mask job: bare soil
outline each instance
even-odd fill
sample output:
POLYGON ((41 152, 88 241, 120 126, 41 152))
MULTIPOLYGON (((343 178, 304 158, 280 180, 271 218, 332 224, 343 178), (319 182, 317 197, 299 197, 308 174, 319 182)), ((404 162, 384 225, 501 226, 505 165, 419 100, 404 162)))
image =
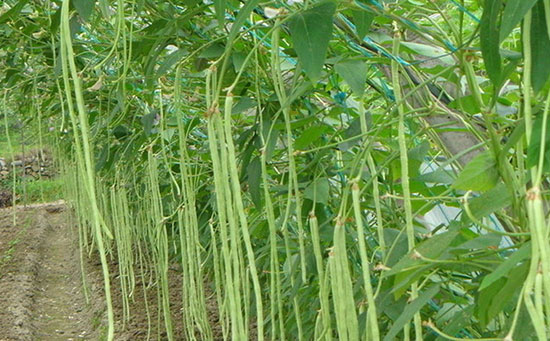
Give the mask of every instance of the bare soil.
MULTIPOLYGON (((94 254, 89 258, 85 254, 83 267, 86 274, 85 279, 90 301, 86 303, 82 278, 77 228, 70 223, 70 214, 63 202, 35 205, 16 208, 16 224, 13 225, 13 208, 0 209, 0 341, 15 340, 42 340, 46 341, 69 340, 104 340, 107 330, 102 271, 98 256, 94 254)), ((130 303, 129 319, 124 319, 118 264, 113 261, 109 265, 116 326, 115 340, 167 340, 167 335, 164 327, 163 314, 158 305, 157 287, 151 283, 150 277, 136 277, 136 287, 130 303)), ((184 340, 181 288, 181 271, 176 263, 168 270, 172 321, 175 340, 184 340)), ((215 341, 222 339, 215 299, 212 294, 207 304, 215 341)))
POLYGON ((86 304, 81 287, 81 275, 79 258, 77 233, 66 224, 66 214, 63 203, 30 206, 26 208, 18 207, 16 211, 16 222, 14 226, 12 209, 0 209, 0 340, 58 340, 99 339, 93 321, 102 307, 97 304, 86 304))

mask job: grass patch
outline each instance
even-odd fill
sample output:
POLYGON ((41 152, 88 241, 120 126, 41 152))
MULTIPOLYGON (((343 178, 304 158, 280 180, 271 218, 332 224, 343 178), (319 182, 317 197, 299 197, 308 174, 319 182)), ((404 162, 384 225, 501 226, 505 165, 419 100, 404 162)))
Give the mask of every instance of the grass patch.
POLYGON ((0 158, 3 158, 8 161, 12 160, 14 156, 22 154, 24 150, 26 154, 31 150, 37 150, 40 148, 39 144, 25 144, 24 146, 19 143, 12 142, 11 150, 7 141, 2 141, 0 138, 0 152, 1 150, 0 158))
POLYGON ((62 198, 62 188, 63 184, 61 178, 50 178, 48 179, 43 179, 35 180, 23 183, 19 183, 16 189, 18 200, 17 199, 18 204, 27 204, 41 202, 49 202, 58 200, 62 198))

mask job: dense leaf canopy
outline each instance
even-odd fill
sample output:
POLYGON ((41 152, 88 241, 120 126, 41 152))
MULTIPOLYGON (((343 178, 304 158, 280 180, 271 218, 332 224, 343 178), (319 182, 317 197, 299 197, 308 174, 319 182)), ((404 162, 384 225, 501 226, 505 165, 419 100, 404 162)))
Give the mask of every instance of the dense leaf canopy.
POLYGON ((550 2, 545 0, 446 0, 267 1, 131 0, 6 0, 0 8, 0 76, 3 80, 3 115, 15 115, 51 126, 72 201, 84 236, 82 248, 97 248, 102 257, 108 293, 108 256, 119 259, 121 280, 131 293, 137 271, 151 271, 157 282, 168 338, 173 338, 169 309, 166 269, 174 260, 182 264, 186 335, 191 339, 213 338, 205 310, 206 292, 215 292, 225 339, 372 339, 547 338, 550 322, 550 248, 546 212, 550 152, 547 148, 550 2), (139 260, 146 259, 147 270, 139 270, 139 260))

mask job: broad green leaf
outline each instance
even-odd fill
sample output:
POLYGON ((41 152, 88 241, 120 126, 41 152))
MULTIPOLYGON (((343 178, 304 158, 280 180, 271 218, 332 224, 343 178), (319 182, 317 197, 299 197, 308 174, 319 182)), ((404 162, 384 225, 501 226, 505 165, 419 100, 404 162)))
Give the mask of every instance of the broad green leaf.
POLYGON ((95 0, 73 0, 73 3, 75 8, 79 15, 84 21, 88 21, 93 11, 95 4, 95 0))
POLYGON ((483 290, 492 284, 497 280, 508 274, 512 269, 516 268, 519 263, 527 259, 529 259, 531 251, 531 243, 527 242, 519 249, 503 262, 491 273, 484 278, 480 285, 479 290, 483 290))
MULTIPOLYGON (((511 340, 535 340, 537 339, 535 330, 529 313, 525 307, 525 302, 520 306, 520 310, 517 319, 517 327, 516 327, 511 340)), ((515 314, 511 314, 508 319, 509 326, 512 322, 514 318, 515 321, 515 314)))
POLYGON ((261 189, 261 183, 262 179, 261 170, 261 163, 259 158, 255 157, 249 164, 247 168, 248 187, 251 197, 252 201, 258 210, 262 210, 261 189))
POLYGON ((329 198, 329 182, 327 178, 321 178, 314 181, 305 189, 304 193, 304 197, 313 201, 317 203, 328 204, 329 198))
POLYGON ((360 123, 360 118, 356 118, 351 121, 347 129, 343 133, 343 138, 347 140, 343 142, 338 145, 338 148, 343 151, 347 151, 350 148, 359 143, 360 139, 361 130, 360 123))
POLYGON ((235 72, 239 72, 243 66, 247 55, 241 52, 234 52, 231 57, 231 60, 235 70, 235 72))
MULTIPOLYGON (((472 199, 468 200, 468 208, 475 219, 480 219, 489 215, 496 211, 509 206, 512 200, 512 193, 509 192, 508 186, 501 182, 498 185, 479 196, 472 199)), ((467 214, 463 213, 461 220, 465 222, 469 221, 470 219, 467 214)))
POLYGON ((119 140, 122 140, 129 136, 131 133, 131 131, 124 125, 118 125, 114 127, 112 131, 114 137, 119 140))
POLYGON ((384 337, 384 341, 388 341, 395 340, 395 338, 398 334, 403 328, 423 306, 427 304, 440 290, 440 285, 435 285, 422 292, 416 299, 406 306, 402 313, 393 324, 388 332, 384 337))
POLYGON ((215 43, 204 49, 198 56, 198 57, 203 58, 208 58, 206 59, 213 58, 217 58, 221 56, 224 52, 225 50, 225 46, 221 44, 217 43, 215 43))
POLYGON ((167 56, 163 63, 161 64, 156 73, 157 78, 165 74, 174 65, 182 58, 188 54, 188 51, 185 49, 181 49, 181 48, 176 50, 167 56))
POLYGON ((387 245, 393 245, 391 249, 388 252, 385 266, 392 267, 397 263, 406 255, 408 251, 408 247, 406 235, 399 230, 392 228, 384 228, 384 237, 387 245))
POLYGON ((529 270, 529 263, 523 263, 520 266, 513 268, 507 278, 502 277, 479 293, 477 312, 478 317, 482 326, 485 326, 491 322, 502 310, 509 301, 520 291, 529 270))
POLYGON ((447 51, 439 47, 411 42, 401 42, 401 45, 411 50, 415 53, 432 58, 436 58, 445 64, 450 65, 455 64, 455 60, 450 56, 449 56, 447 51))
POLYGON ((475 191, 486 191, 492 188, 497 184, 499 177, 498 171, 496 167, 496 162, 494 156, 489 152, 485 152, 478 155, 471 161, 467 164, 453 184, 453 187, 457 189, 466 191, 470 190, 475 191))
POLYGON ((462 112, 466 112, 471 114, 473 115, 479 113, 481 110, 478 104, 474 95, 469 95, 457 98, 451 102, 449 103, 449 107, 454 109, 458 109, 462 111, 462 112))
POLYGON ((502 23, 500 29, 499 41, 502 42, 512 31, 521 21, 527 13, 535 4, 538 0, 508 0, 504 9, 502 16, 502 23))
POLYGON ((539 92, 547 82, 550 75, 550 59, 548 54, 550 50, 550 40, 548 34, 544 5, 541 0, 538 4, 533 7, 532 11, 531 34, 531 47, 532 69, 531 75, 532 77, 532 86, 535 93, 539 92))
POLYGON ((416 252, 427 258, 432 259, 437 259, 451 244, 460 232, 460 230, 457 225, 451 225, 448 231, 437 234, 419 243, 415 249, 406 256, 404 257, 394 266, 390 270, 383 273, 383 277, 387 277, 410 269, 420 265, 425 262, 414 256, 416 252))
POLYGON ((363 9, 359 10, 353 10, 352 13, 353 19, 353 23, 355 26, 356 32, 360 39, 363 39, 368 32, 372 22, 374 18, 374 13, 368 10, 363 9))
POLYGON ((424 161, 427 154, 429 152, 430 144, 427 140, 423 140, 423 141, 413 148, 408 151, 408 156, 410 160, 414 160, 416 161, 423 162, 424 161))
POLYGON ((160 135, 169 143, 177 130, 178 129, 172 128, 168 128, 162 130, 160 135))
POLYGON ((156 112, 152 112, 142 116, 141 121, 143 125, 146 136, 147 136, 151 135, 153 128, 155 124, 157 114, 156 112))
POLYGON ((346 82, 357 96, 362 96, 364 92, 365 88, 365 84, 367 79, 367 68, 365 62, 360 60, 346 60, 335 65, 335 69, 338 73, 346 82))
POLYGON ((294 49, 295 49, 303 68, 311 80, 317 80, 320 76, 325 59, 328 45, 332 35, 333 23, 333 18, 336 8, 336 4, 333 1, 321 3, 305 11, 296 13, 291 19, 289 26, 294 49))
MULTIPOLYGON (((458 310, 443 329, 444 332, 448 335, 454 335, 460 332, 463 328, 471 326, 471 317, 474 311, 475 305, 470 305, 466 307, 461 307, 458 310)), ((435 341, 446 341, 449 339, 439 336, 435 341)))
POLYGON ((257 106, 257 102, 252 98, 250 97, 242 97, 233 107, 231 112, 233 113, 231 114, 237 114, 242 113, 248 110, 257 106))
POLYGON ((496 247, 500 244, 502 239, 502 235, 494 233, 484 234, 480 235, 473 239, 467 241, 452 248, 453 250, 462 249, 481 250, 485 249, 489 247, 496 247))
POLYGON ((480 26, 480 37, 481 49, 488 76, 494 85, 498 85, 501 79, 501 58, 499 50, 500 41, 499 38, 499 16, 502 6, 502 0, 485 0, 485 5, 480 26))
POLYGON ((454 179, 451 175, 451 172, 441 168, 439 168, 435 170, 435 171, 427 173, 422 174, 414 178, 414 180, 427 183, 433 183, 450 184, 452 183, 454 179))
POLYGON ((300 137, 295 140, 294 145, 296 149, 301 150, 305 149, 307 147, 312 143, 320 138, 327 129, 328 127, 324 125, 318 125, 310 128, 304 131, 303 132, 300 137))

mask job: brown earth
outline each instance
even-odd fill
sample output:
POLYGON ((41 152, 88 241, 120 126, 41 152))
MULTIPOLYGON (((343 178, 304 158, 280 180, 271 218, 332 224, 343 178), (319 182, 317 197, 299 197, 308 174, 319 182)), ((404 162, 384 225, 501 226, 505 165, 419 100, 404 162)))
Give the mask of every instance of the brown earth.
MULTIPOLYGON (((0 341, 11 340, 104 340, 107 330, 101 265, 95 253, 89 260, 86 254, 83 263, 90 300, 87 304, 83 290, 77 228, 70 223, 70 214, 63 203, 53 203, 16 208, 16 224, 13 225, 13 208, 0 209, 0 341)), ((130 302, 130 319, 124 322, 122 296, 117 263, 110 262, 112 293, 116 325, 115 340, 167 340, 163 315, 157 303, 157 290, 148 276, 143 279, 137 275, 135 292, 130 302)), ((181 272, 176 264, 168 270, 172 321, 175 340, 184 340, 181 289, 181 272)), ((215 300, 212 294, 207 304, 215 341, 222 339, 215 300)))
POLYGON ((0 340, 60 340, 99 339, 93 325, 94 314, 101 313, 101 306, 97 304, 86 304, 81 289, 81 281, 77 233, 72 229, 67 228, 63 203, 37 205, 16 209, 16 222, 14 226, 12 209, 0 209, 0 308, 0 340))

